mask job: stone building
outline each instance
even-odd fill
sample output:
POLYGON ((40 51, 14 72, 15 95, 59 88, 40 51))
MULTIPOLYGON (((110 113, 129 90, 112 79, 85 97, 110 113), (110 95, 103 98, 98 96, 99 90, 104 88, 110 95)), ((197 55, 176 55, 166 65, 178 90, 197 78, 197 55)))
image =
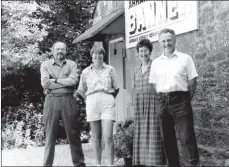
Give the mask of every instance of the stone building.
MULTIPOLYGON (((177 49, 192 56, 196 66, 199 75, 197 88, 192 102, 195 119, 195 127, 199 150, 201 157, 201 163, 207 166, 214 166, 219 165, 224 166, 229 165, 229 77, 229 1, 196 1, 197 12, 196 19, 198 26, 196 29, 185 31, 177 34, 177 49)), ((93 26, 73 41, 78 42, 85 40, 99 41, 99 44, 103 44, 107 52, 107 57, 106 62, 115 67, 119 76, 120 92, 117 98, 117 120, 123 120, 133 115, 132 98, 132 90, 131 86, 133 69, 138 63, 138 56, 135 47, 128 47, 126 35, 127 27, 127 8, 125 8, 125 1, 98 1, 93 16, 93 26)), ((159 46, 157 40, 153 40, 153 48, 152 59, 160 55, 162 51, 159 46)), ((144 5, 145 1, 127 1, 130 7, 139 5, 144 5)), ((190 27, 183 27, 182 30, 190 27)))

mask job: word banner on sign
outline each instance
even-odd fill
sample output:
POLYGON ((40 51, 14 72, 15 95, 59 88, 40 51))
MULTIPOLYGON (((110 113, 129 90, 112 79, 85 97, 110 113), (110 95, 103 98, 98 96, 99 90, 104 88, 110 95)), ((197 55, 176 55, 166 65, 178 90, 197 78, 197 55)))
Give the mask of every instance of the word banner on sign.
POLYGON ((170 28, 174 30, 176 34, 180 34, 198 29, 198 1, 158 1, 136 0, 125 1, 125 26, 126 44, 126 48, 136 47, 135 46, 141 39, 146 38, 153 42, 158 40, 158 34, 160 30, 166 28, 170 28))

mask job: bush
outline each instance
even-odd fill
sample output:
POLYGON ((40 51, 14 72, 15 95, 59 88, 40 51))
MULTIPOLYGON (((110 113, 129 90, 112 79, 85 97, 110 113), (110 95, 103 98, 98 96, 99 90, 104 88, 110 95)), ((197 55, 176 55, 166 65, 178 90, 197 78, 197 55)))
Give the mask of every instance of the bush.
POLYGON ((86 120, 86 108, 84 100, 81 97, 80 99, 78 95, 77 97, 77 95, 75 92, 74 96, 76 100, 77 104, 77 108, 79 111, 78 123, 79 121, 80 125, 79 125, 81 130, 86 132, 89 133, 90 129, 89 123, 86 120))
POLYGON ((81 139, 81 143, 88 143, 91 137, 89 132, 85 131, 82 131, 81 133, 81 137, 80 137, 81 139))
POLYGON ((1 99, 2 105, 3 107, 8 106, 16 106, 20 104, 20 100, 18 96, 19 96, 19 92, 16 88, 15 90, 15 87, 12 85, 4 88, 2 88, 1 99))
POLYGON ((27 103, 34 103, 42 101, 44 97, 43 90, 42 86, 41 85, 39 68, 29 67, 25 66, 20 68, 20 69, 17 73, 9 74, 5 76, 2 76, 2 92, 1 97, 2 107, 11 106, 19 106, 22 101, 23 104, 23 101, 27 101, 27 103))
MULTIPOLYGON (((63 1, 48 1, 44 2, 39 1, 33 2, 5 1, 2 10, 2 32, 3 36, 2 51, 2 100, 2 148, 21 147, 25 147, 29 145, 44 145, 44 129, 42 117, 43 103, 43 89, 40 83, 40 66, 41 62, 51 57, 50 49, 56 40, 63 40, 68 46, 68 51, 67 58, 76 62, 80 72, 91 63, 90 48, 94 42, 87 42, 72 44, 73 39, 91 26, 91 15, 96 3, 94 0, 86 2, 74 0, 74 1, 63 1)), ((88 124, 85 119, 86 116, 84 103, 78 99, 77 104, 80 113, 79 118, 81 131, 83 131, 82 142, 86 142, 90 137, 88 134, 90 129, 88 124)), ((67 143, 66 136, 63 126, 63 122, 61 120, 58 134, 57 143, 67 143)))
MULTIPOLYGON (((25 148, 28 146, 43 146, 45 143, 45 133, 43 119, 43 102, 31 103, 29 104, 26 100, 19 106, 13 107, 9 106, 2 108, 2 122, 1 126, 2 130, 2 149, 8 149, 16 147, 19 148, 25 148)), ((89 141, 90 137, 89 133, 90 129, 88 124, 85 119, 86 114, 85 110, 84 103, 77 100, 77 105, 80 112, 79 119, 78 119, 81 131, 82 131, 81 136, 81 140, 85 143, 89 141)), ((68 142, 64 128, 62 119, 59 123, 59 131, 57 135, 57 144, 67 144, 68 142)))
POLYGON ((2 110, 2 149, 16 147, 26 147, 29 145, 35 146, 40 146, 44 145, 44 126, 42 118, 43 117, 42 112, 43 105, 41 103, 31 104, 24 103, 19 106, 15 107, 4 107, 2 110))
POLYGON ((134 126, 134 123, 133 125, 134 120, 135 119, 131 118, 123 122, 118 122, 116 127, 117 131, 113 138, 114 138, 114 146, 115 154, 117 158, 130 158, 132 157, 133 145, 134 126))
POLYGON ((79 115, 78 120, 81 131, 81 142, 84 143, 88 143, 91 137, 89 131, 90 133, 90 126, 88 122, 86 120, 86 109, 84 99, 83 99, 80 97, 76 95, 78 94, 74 93, 74 97, 75 97, 77 103, 77 107, 79 111, 79 115))

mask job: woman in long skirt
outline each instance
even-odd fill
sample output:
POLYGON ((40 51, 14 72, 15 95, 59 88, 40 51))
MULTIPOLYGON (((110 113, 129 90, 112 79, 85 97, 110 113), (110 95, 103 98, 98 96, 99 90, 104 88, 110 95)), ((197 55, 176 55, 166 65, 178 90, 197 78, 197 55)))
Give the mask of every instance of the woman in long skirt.
POLYGON ((153 166, 160 165, 165 165, 165 159, 162 140, 161 138, 158 119, 157 118, 157 113, 158 97, 153 85, 149 83, 149 76, 151 64, 150 56, 153 48, 152 43, 148 39, 144 39, 139 41, 137 45, 137 51, 140 57, 141 61, 141 66, 135 69, 134 76, 134 85, 133 83, 134 91, 134 102, 135 114, 134 127, 135 131, 134 132, 133 155, 133 165, 153 166))

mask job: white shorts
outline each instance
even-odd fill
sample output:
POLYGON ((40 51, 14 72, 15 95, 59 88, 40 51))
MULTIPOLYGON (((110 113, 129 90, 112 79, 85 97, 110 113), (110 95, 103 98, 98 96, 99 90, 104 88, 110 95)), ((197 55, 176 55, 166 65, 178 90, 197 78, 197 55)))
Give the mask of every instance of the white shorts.
POLYGON ((92 94, 91 94, 86 97, 86 109, 87 121, 95 121, 104 119, 108 120, 112 120, 115 121, 116 119, 116 118, 115 100, 112 94, 108 94, 103 92, 97 92, 92 94))

